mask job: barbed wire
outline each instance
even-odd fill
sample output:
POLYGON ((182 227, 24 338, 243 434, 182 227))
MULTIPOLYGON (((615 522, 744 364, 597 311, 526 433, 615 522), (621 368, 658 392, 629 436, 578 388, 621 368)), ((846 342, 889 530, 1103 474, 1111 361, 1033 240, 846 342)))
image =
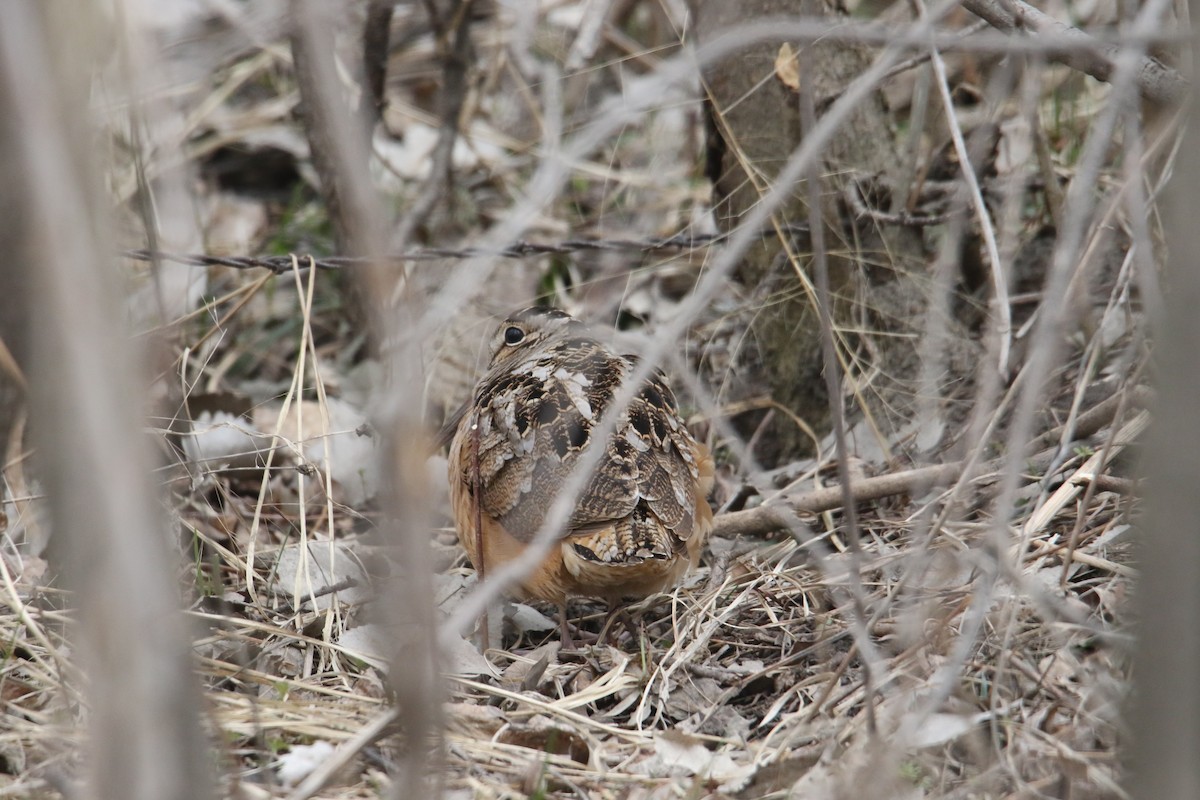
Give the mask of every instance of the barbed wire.
MULTIPOLYGON (((507 259, 586 252, 634 252, 647 253, 666 250, 688 250, 711 246, 727 238, 728 233, 713 234, 677 234, 672 236, 641 239, 570 239, 553 242, 518 241, 495 250, 475 247, 450 248, 438 247, 416 249, 406 253, 389 255, 378 258, 333 255, 320 257, 296 254, 295 258, 301 268, 312 265, 319 269, 338 270, 370 263, 399 264, 407 262, 452 259, 462 260, 484 256, 507 259)), ((221 256, 202 254, 185 254, 145 249, 128 249, 120 254, 126 258, 149 262, 165 262, 198 267, 222 266, 237 269, 263 268, 278 274, 292 270, 293 255, 221 256)), ((784 226, 783 232, 793 234, 807 231, 806 225, 784 226)))

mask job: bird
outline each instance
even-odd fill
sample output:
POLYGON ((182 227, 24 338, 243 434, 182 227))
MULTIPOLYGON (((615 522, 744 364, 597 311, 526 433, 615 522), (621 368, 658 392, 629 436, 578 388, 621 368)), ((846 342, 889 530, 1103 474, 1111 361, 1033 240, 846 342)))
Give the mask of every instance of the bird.
POLYGON ((654 369, 625 409, 615 409, 614 398, 640 361, 636 355, 619 355, 596 338, 585 324, 563 311, 545 306, 532 306, 516 312, 499 324, 492 338, 490 362, 456 428, 448 456, 451 504, 458 538, 481 576, 522 554, 541 527, 561 487, 588 446, 604 447, 600 460, 575 502, 571 515, 544 557, 511 591, 518 599, 538 599, 558 606, 563 647, 573 647, 566 617, 566 601, 577 596, 602 599, 614 613, 623 600, 648 596, 675 585, 697 563, 714 518, 707 500, 715 468, 708 448, 693 437, 682 418, 673 392, 662 370, 654 369), (602 441, 593 442, 592 432, 610 410, 618 414, 615 429, 602 441))

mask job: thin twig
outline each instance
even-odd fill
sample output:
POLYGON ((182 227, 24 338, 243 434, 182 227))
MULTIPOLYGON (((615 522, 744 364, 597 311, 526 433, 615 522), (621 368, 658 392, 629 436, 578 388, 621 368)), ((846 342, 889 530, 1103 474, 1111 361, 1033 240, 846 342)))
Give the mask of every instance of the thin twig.
MULTIPOLYGON (((814 162, 805 177, 806 201, 812 248, 816 309, 818 313, 821 352, 825 363, 824 374, 834 440, 839 486, 842 492, 846 534, 849 545, 850 565, 846 572, 852 602, 855 645, 861 652, 867 667, 863 676, 868 734, 874 737, 878 732, 875 709, 877 677, 881 660, 870 638, 866 625, 867 614, 862 581, 862 552, 857 514, 850 487, 851 482, 843 394, 840 390, 842 376, 835 341, 828 257, 824 237, 825 227, 822 222, 820 175, 818 167, 814 162)), ((802 128, 806 132, 816 126, 817 119, 813 96, 812 69, 809 63, 801 63, 802 90, 799 94, 799 109, 802 128)))
MULTIPOLYGON (((961 174, 973 206, 987 254, 992 280, 992 307, 996 316, 995 325, 999 346, 998 370, 1003 376, 1009 373, 1009 355, 1012 339, 1012 319, 1011 304, 1008 297, 1008 280, 1000 257, 995 229, 989 210, 984 200, 975 166, 972 162, 954 106, 944 60, 936 47, 931 45, 930 54, 935 80, 942 102, 944 115, 961 169, 961 174)), ((919 0, 913 0, 922 16, 925 12, 924 4, 919 0)))
POLYGON ((458 139, 460 119, 467 92, 467 73, 471 57, 470 19, 474 0, 459 0, 447 24, 443 24, 432 3, 427 3, 442 56, 443 68, 439 138, 432 155, 430 171, 410 210, 400 222, 392 239, 392 247, 402 250, 407 246, 417 228, 423 224, 448 187, 452 186, 452 155, 458 139))

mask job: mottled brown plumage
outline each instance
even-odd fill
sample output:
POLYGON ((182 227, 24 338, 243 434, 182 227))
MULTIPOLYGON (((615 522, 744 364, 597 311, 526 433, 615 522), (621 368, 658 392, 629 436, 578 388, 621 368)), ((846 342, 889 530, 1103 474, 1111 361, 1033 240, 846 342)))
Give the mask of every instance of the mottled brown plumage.
MULTIPOLYGON (((583 324, 561 311, 536 306, 514 314, 499 326, 492 344, 492 361, 455 433, 449 456, 450 492, 459 538, 476 567, 482 563, 476 545, 476 524, 480 523, 485 571, 518 556, 537 533, 555 498, 620 386, 635 367, 637 357, 617 355, 594 338, 583 324)), ((564 532, 541 564, 520 582, 520 594, 563 605, 570 596, 601 597, 612 604, 623 598, 642 597, 675 584, 696 562, 713 520, 705 495, 712 484, 713 464, 706 448, 691 437, 678 413, 675 398, 662 373, 656 370, 620 417, 615 430, 607 439, 601 462, 581 494, 564 532)))

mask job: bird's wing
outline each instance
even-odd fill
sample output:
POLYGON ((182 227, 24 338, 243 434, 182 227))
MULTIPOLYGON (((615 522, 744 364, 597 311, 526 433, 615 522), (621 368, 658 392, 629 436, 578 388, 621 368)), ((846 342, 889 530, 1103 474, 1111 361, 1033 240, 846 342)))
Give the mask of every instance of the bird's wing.
MULTIPOLYGON (((476 412, 465 420, 459 435, 478 436, 479 472, 483 510, 496 519, 518 540, 529 541, 541 526, 557 494, 593 437, 591 433, 634 365, 633 359, 614 355, 593 339, 568 339, 520 363, 484 379, 476 398, 476 412)), ((619 421, 616 431, 607 438, 605 454, 578 498, 566 534, 596 529, 631 516, 640 501, 682 541, 689 536, 695 507, 698 470, 691 440, 676 411, 674 398, 661 372, 648 380, 619 421)), ((466 481, 472 474, 472 439, 466 438, 466 481)))

